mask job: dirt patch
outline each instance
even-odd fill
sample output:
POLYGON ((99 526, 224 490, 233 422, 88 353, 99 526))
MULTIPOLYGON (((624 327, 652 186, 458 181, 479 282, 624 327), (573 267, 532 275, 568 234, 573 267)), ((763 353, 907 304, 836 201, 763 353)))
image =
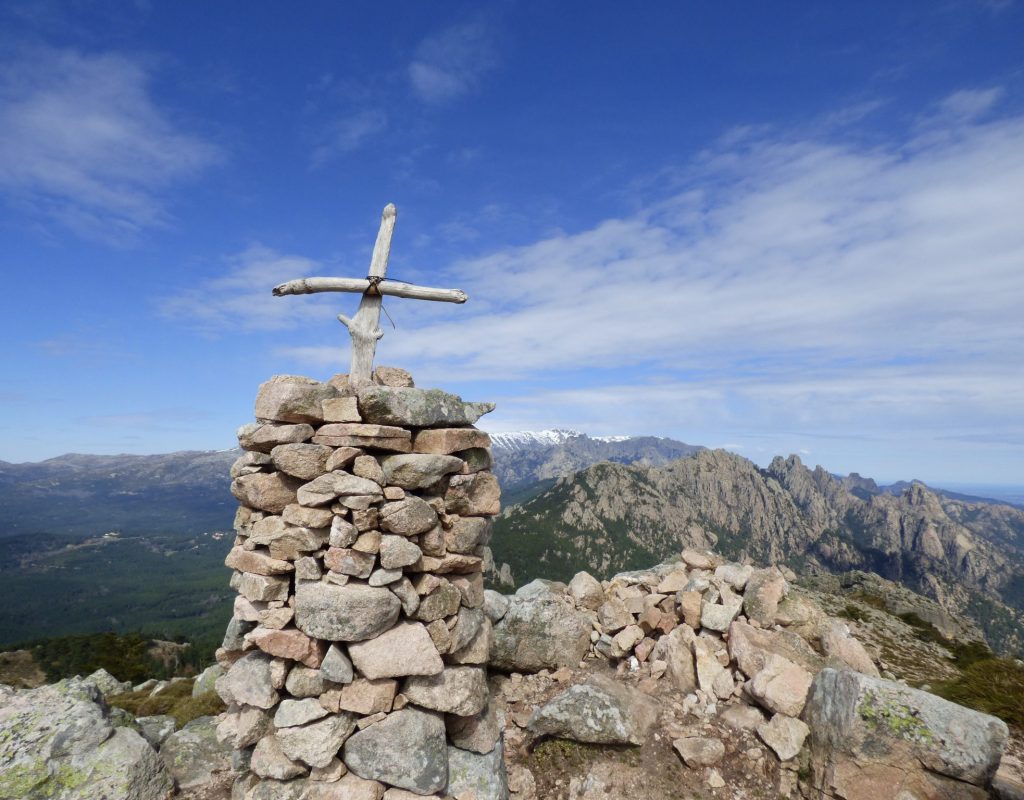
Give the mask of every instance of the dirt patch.
POLYGON ((46 675, 35 661, 30 651, 26 650, 14 650, 16 651, 0 652, 0 683, 12 686, 16 688, 35 688, 43 685, 46 681, 46 675))

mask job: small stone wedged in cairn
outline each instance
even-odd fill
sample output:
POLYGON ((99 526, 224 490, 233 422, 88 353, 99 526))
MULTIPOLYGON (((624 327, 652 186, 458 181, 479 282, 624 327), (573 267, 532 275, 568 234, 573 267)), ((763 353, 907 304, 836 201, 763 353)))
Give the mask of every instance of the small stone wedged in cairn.
POLYGON ((238 598, 217 660, 225 669, 215 688, 230 708, 218 727, 218 737, 240 750, 238 761, 249 768, 234 787, 244 800, 295 796, 310 800, 423 796, 472 791, 482 800, 507 796, 501 756, 502 722, 490 700, 485 664, 495 634, 483 579, 493 518, 500 510, 500 489, 491 472, 490 437, 473 426, 493 405, 467 402, 441 390, 417 389, 406 371, 378 366, 371 382, 350 383, 345 375, 321 382, 298 376, 276 376, 259 387, 255 423, 239 428, 238 439, 246 453, 232 465, 232 493, 240 500, 235 545, 225 558, 238 598))

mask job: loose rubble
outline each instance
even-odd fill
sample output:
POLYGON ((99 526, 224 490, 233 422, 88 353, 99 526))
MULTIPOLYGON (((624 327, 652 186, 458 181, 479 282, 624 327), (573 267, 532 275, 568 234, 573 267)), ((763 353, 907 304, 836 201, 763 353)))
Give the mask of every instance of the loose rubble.
POLYGON ((648 798, 674 797, 679 782, 703 786, 693 796, 763 796, 877 800, 879 780, 917 793, 908 797, 985 797, 1008 736, 1003 722, 878 677, 878 667, 849 624, 830 617, 805 596, 791 596, 792 572, 725 562, 713 553, 689 551, 651 569, 617 575, 604 582, 580 572, 566 585, 536 580, 509 596, 486 594, 485 609, 495 623, 491 666, 508 674, 493 679, 505 718, 511 797, 526 800, 548 797, 588 800, 639 792, 648 798), (575 742, 638 746, 658 763, 641 771, 612 751, 591 758, 589 773, 566 784, 552 783, 537 755, 551 737, 575 742), (906 717, 890 719, 894 707, 906 717))

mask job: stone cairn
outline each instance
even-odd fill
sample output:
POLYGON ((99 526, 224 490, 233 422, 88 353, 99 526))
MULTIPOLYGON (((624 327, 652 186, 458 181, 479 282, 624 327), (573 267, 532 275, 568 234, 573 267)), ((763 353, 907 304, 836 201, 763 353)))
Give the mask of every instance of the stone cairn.
POLYGON ((378 366, 371 382, 352 387, 344 374, 323 383, 297 376, 276 376, 260 387, 255 408, 256 423, 242 426, 237 435, 245 453, 232 465, 232 492, 239 501, 235 543, 226 560, 238 596, 218 660, 226 671, 215 687, 229 707, 217 733, 236 748, 242 773, 233 790, 234 800, 328 800, 350 798, 373 800, 463 794, 452 787, 481 766, 502 770, 500 725, 489 702, 486 665, 493 632, 484 610, 483 570, 489 565, 491 518, 499 512, 500 490, 490 468, 489 436, 472 426, 493 404, 469 403, 443 391, 418 389, 404 370, 378 366))

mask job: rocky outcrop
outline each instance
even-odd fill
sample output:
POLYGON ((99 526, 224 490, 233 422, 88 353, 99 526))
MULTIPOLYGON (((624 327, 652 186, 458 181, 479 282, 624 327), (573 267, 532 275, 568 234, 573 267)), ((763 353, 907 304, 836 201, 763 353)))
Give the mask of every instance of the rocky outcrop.
POLYGON ((1013 525, 1003 519, 1000 536, 1014 543, 1006 548, 988 540, 994 534, 977 520, 994 519, 916 483, 898 495, 852 488, 820 467, 809 471, 796 456, 775 459, 765 471, 735 453, 707 450, 660 467, 603 463, 559 479, 553 486, 506 512, 497 525, 494 541, 496 563, 508 563, 514 575, 534 575, 539 561, 544 578, 569 581, 580 568, 603 577, 627 565, 658 560, 682 547, 713 547, 738 560, 749 558, 765 564, 785 564, 798 554, 801 566, 838 572, 863 569, 898 582, 957 612, 969 604, 994 603, 1001 621, 996 625, 983 611, 978 616, 999 649, 1011 649, 1024 642, 1024 623, 1004 603, 1021 603, 1013 589, 1024 576, 1023 548, 1013 526, 1024 530, 1024 512, 1003 506, 1002 517, 1015 514, 1013 525))
POLYGON ((19 691, 0 686, 0 799, 21 800, 25 798, 59 798, 63 800, 166 800, 173 787, 172 781, 155 750, 138 732, 129 727, 116 727, 99 687, 87 679, 73 678, 35 689, 19 691))

